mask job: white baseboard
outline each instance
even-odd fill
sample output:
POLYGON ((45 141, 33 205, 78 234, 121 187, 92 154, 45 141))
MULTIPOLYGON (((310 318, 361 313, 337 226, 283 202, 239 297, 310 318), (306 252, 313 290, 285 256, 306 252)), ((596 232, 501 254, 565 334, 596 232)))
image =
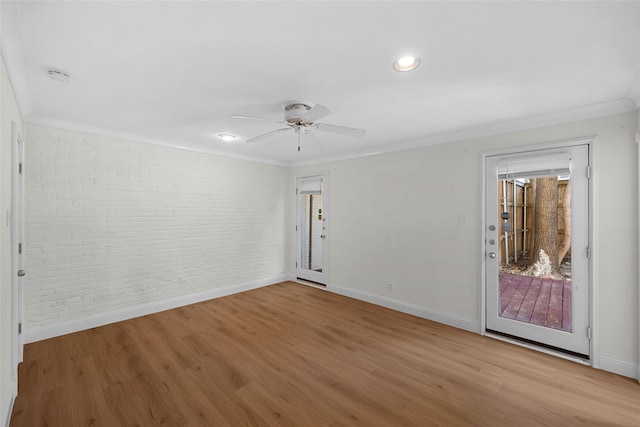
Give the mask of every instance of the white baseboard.
POLYGON ((329 284, 327 290, 334 293, 346 296, 405 313, 472 332, 476 333, 480 333, 480 325, 477 321, 448 313, 404 302, 366 292, 329 284))
MULTIPOLYGON (((175 308, 267 286, 285 281, 295 280, 293 275, 288 274, 258 281, 218 288, 206 291, 124 309, 49 326, 39 329, 25 332, 24 339, 25 344, 126 320, 175 308)), ((329 284, 325 290, 374 304, 472 332, 481 333, 480 324, 474 320, 432 309, 353 289, 338 286, 329 284)), ((632 378, 638 378, 639 365, 604 356, 599 356, 599 369, 632 378)), ((4 399, 5 407, 9 412, 2 417, 4 423, 3 427, 8 427, 14 400, 16 399, 15 386, 12 382, 4 399)))
POLYGON ((2 414, 2 427, 9 427, 13 407, 17 393, 16 395, 17 386, 14 381, 11 381, 7 390, 7 395, 3 399, 2 404, 3 402, 2 408, 6 408, 6 413, 2 414))
MULTIPOLYGON (((476 333, 481 333, 481 328, 479 323, 473 320, 443 312, 419 306, 366 292, 338 286, 334 285, 327 285, 327 291, 346 296, 423 318, 476 333)), ((598 368, 616 374, 636 379, 638 379, 639 365, 600 355, 598 368)))
POLYGON ((136 306, 101 314, 90 316, 80 319, 60 323, 33 330, 25 331, 24 338, 25 344, 43 340, 63 335, 109 324, 155 313, 187 305, 205 301, 266 286, 289 280, 291 275, 283 275, 253 282, 222 287, 169 299, 136 306))
POLYGON ((620 375, 636 379, 638 379, 638 370, 639 368, 637 364, 622 361, 612 358, 604 356, 599 356, 599 369, 600 369, 620 375))

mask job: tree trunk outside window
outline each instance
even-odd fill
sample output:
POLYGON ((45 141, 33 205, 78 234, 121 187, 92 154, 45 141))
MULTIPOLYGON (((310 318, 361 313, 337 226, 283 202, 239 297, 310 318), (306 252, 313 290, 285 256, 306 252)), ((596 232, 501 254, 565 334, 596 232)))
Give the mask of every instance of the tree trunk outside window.
POLYGON ((535 219, 534 223, 535 233, 534 251, 533 256, 539 259, 540 255, 540 249, 544 251, 550 259, 552 272, 557 272, 558 268, 558 190, 557 177, 544 177, 536 179, 535 192, 535 219))

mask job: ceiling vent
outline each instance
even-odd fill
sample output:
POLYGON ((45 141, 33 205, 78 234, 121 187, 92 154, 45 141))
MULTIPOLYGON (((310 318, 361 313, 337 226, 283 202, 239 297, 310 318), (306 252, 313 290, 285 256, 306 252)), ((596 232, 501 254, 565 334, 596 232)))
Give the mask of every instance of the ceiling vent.
POLYGON ((69 74, 57 69, 52 68, 47 71, 49 78, 58 82, 65 83, 69 83, 71 82, 71 78, 69 74))

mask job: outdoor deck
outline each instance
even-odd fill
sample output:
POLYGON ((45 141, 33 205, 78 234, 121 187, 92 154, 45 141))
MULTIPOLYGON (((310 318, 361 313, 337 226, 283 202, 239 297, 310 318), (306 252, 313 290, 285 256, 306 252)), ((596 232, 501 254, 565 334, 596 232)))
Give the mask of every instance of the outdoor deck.
POLYGON ((572 289, 570 280, 560 280, 537 278, 529 276, 500 273, 500 316, 528 323, 570 332, 572 328, 572 302, 571 297, 572 289))

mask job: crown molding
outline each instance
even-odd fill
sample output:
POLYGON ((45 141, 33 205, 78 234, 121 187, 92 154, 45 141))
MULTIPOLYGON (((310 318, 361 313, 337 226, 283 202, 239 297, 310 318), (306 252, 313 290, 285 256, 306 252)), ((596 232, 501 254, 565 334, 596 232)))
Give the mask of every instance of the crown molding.
POLYGON ((192 146, 188 141, 183 141, 166 138, 149 137, 132 133, 117 131, 110 129, 98 127, 83 125, 77 123, 53 119, 45 119, 41 118, 28 120, 28 124, 95 135, 134 142, 144 143, 158 146, 189 151, 253 162, 285 167, 290 165, 286 162, 280 161, 276 159, 269 159, 243 155, 232 151, 220 150, 212 148, 192 146))
POLYGON ((406 141, 402 141, 376 147, 371 149, 352 151, 337 155, 321 156, 313 159, 288 162, 276 159, 262 158, 240 154, 229 150, 221 150, 212 148, 193 146, 187 141, 183 141, 166 138, 157 138, 103 128, 83 125, 66 121, 46 119, 42 118, 27 121, 31 124, 79 132, 173 148, 248 161, 284 167, 298 167, 340 161, 377 155, 478 138, 550 126, 618 114, 637 110, 637 105, 632 98, 621 98, 615 100, 557 112, 535 116, 518 118, 513 120, 493 122, 474 127, 462 128, 445 133, 429 135, 406 141))
POLYGON ((636 77, 628 92, 627 97, 632 100, 635 104, 636 109, 640 109, 640 71, 636 76, 636 77))
POLYGON ((329 156, 306 161, 293 162, 289 164, 290 168, 346 160, 407 150, 448 143, 473 139, 514 132, 539 128, 608 116, 637 110, 636 104, 631 98, 621 98, 615 100, 594 104, 587 106, 535 116, 523 117, 511 120, 494 122, 467 128, 462 128, 445 133, 429 135, 403 142, 376 147, 376 150, 360 150, 336 156, 329 156))

